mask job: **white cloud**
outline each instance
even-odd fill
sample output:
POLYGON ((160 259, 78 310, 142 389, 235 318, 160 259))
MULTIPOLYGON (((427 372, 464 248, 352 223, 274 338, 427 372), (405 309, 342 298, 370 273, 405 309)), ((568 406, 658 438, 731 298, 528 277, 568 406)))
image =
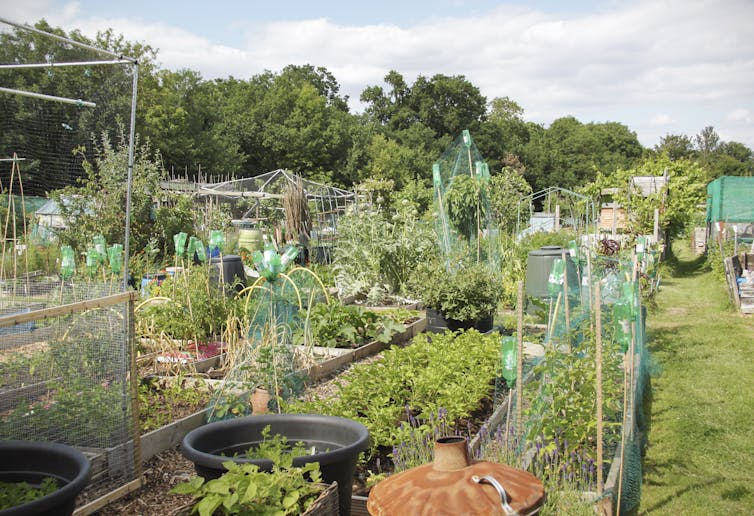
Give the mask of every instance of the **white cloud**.
POLYGON ((738 108, 728 113, 726 119, 734 122, 738 122, 746 124, 754 124, 754 114, 751 110, 744 108, 738 108))
POLYGON ((675 121, 670 115, 663 113, 659 113, 655 115, 650 119, 650 124, 656 126, 664 126, 669 125, 675 123, 675 121))
POLYGON ((646 113, 691 113, 704 110, 705 116, 684 116, 677 131, 693 135, 706 124, 711 110, 717 112, 717 130, 724 124, 749 124, 736 132, 743 142, 754 148, 754 130, 751 126, 751 111, 738 111, 742 105, 749 105, 754 81, 754 40, 750 36, 750 23, 754 16, 754 2, 747 0, 644 0, 630 3, 614 2, 591 13, 551 14, 522 5, 502 4, 484 15, 449 18, 433 17, 408 28, 385 24, 349 26, 336 24, 325 18, 251 25, 240 20, 227 21, 232 30, 245 31, 238 40, 245 42, 237 49, 164 23, 149 22, 148 17, 88 18, 74 2, 55 12, 50 1, 32 0, 28 12, 44 10, 49 22, 90 35, 109 26, 130 40, 143 41, 159 49, 158 60, 168 69, 190 68, 200 71, 205 78, 229 76, 247 78, 266 69, 279 70, 287 64, 309 64, 328 67, 356 107, 359 94, 368 85, 381 84, 385 73, 394 68, 412 82, 418 74, 464 75, 488 98, 507 95, 524 107, 526 119, 547 123, 559 116, 571 113, 581 120, 584 113, 624 123, 633 129, 669 124, 680 117, 654 118, 649 125, 646 113))

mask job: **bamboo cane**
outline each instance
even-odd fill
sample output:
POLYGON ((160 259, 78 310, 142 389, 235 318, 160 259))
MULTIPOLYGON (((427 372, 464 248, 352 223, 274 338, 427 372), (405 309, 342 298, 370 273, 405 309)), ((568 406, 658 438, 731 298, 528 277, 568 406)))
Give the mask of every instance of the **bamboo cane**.
POLYGON ((570 310, 569 301, 568 278, 568 270, 565 251, 562 251, 561 258, 564 265, 563 287, 564 297, 564 309, 567 341, 567 347, 569 354, 571 351, 570 332, 571 328, 570 323, 570 310))
MULTIPOLYGON (((598 307, 595 312, 596 364, 596 420, 597 468, 597 496, 601 499, 603 492, 603 475, 602 471, 603 463, 603 396, 602 373, 602 331, 601 310, 598 307)), ((601 302, 600 297, 600 286, 598 282, 595 286, 595 305, 599 307, 601 302)))
POLYGON ((522 388, 523 378, 523 318, 524 290, 523 281, 518 281, 517 290, 517 364, 516 391, 516 435, 520 436, 522 428, 522 412, 523 392, 522 388))

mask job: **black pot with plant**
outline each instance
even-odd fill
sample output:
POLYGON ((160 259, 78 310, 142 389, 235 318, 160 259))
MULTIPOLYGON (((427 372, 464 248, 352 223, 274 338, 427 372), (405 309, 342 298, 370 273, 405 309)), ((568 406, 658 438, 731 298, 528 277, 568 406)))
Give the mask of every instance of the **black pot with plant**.
POLYGON ((0 506, 0 516, 63 516, 73 514, 76 497, 85 487, 90 477, 90 463, 84 454, 72 447, 55 443, 15 440, 0 441, 0 493, 3 499, 8 498, 10 507, 0 506), (22 503, 13 503, 14 498, 22 503))
POLYGON ((250 463, 258 465, 261 470, 272 471, 273 460, 248 457, 246 453, 264 443, 266 435, 282 436, 290 443, 301 443, 310 453, 293 455, 293 466, 302 466, 310 462, 318 462, 324 483, 338 482, 339 507, 341 516, 350 514, 350 509, 353 479, 359 454, 369 447, 369 432, 365 426, 353 420, 331 416, 304 414, 272 414, 243 417, 207 424, 188 433, 182 443, 182 454, 194 463, 197 474, 207 480, 217 478, 227 470, 222 464, 228 460, 238 463, 250 463))
POLYGON ((492 330, 492 322, 502 295, 502 289, 496 275, 490 271, 487 264, 468 261, 460 261, 447 266, 438 262, 422 264, 418 267, 412 282, 414 291, 421 300, 428 312, 428 325, 431 330, 438 331, 475 328, 481 332, 492 330))

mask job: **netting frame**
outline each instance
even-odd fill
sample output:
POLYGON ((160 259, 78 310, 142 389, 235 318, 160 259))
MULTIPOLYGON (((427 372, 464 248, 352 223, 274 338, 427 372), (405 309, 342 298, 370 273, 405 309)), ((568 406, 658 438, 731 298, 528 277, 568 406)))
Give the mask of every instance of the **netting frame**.
MULTIPOLYGON (((128 289, 130 245, 130 225, 132 202, 132 189, 133 179, 136 113, 139 70, 139 64, 137 59, 87 44, 65 37, 49 33, 28 25, 14 22, 0 16, 0 26, 5 25, 18 29, 31 32, 61 43, 88 50, 109 58, 104 60, 58 63, 54 62, 14 64, 0 64, 0 70, 5 69, 69 67, 86 66, 132 66, 132 85, 129 128, 127 176, 127 194, 125 212, 124 248, 123 271, 123 292, 128 289)), ((0 88, 3 92, 32 97, 53 102, 60 102, 87 105, 87 101, 79 99, 70 99, 41 94, 29 91, 11 90, 7 88, 0 88)), ((13 157, 14 164, 17 159, 13 157)))

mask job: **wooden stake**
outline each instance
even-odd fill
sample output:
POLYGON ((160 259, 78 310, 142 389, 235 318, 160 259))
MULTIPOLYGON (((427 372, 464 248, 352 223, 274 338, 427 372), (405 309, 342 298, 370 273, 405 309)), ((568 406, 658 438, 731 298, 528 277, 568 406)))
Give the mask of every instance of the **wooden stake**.
POLYGON ((566 255, 565 251, 562 251, 561 258, 564 264, 564 281, 563 285, 564 301, 564 307, 566 331, 566 341, 569 354, 571 350, 570 333, 571 328, 570 323, 570 308, 569 303, 568 276, 566 255))
POLYGON ((522 426, 522 405, 523 391, 522 387, 523 379, 523 316, 524 294, 524 286, 523 281, 518 281, 517 298, 517 366, 516 391, 516 420, 517 436, 521 436, 522 426))
POLYGON ((597 463, 596 467, 597 475, 597 496, 601 499, 603 492, 603 477, 602 473, 603 463, 603 407, 602 362, 602 326, 600 305, 601 301, 600 285, 598 281, 595 286, 595 319, 596 367, 596 425, 597 463))

